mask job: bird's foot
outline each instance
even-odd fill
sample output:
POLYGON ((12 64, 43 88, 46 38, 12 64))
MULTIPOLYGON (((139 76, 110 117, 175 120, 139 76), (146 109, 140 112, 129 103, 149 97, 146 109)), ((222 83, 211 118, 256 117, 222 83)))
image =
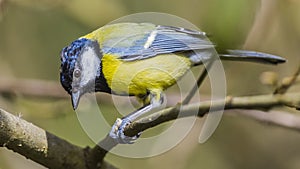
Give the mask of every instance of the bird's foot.
POLYGON ((129 125, 132 122, 128 119, 124 118, 123 120, 119 118, 117 118, 117 119, 112 127, 111 132, 110 130, 109 136, 114 139, 117 143, 122 144, 132 144, 138 139, 141 134, 140 132, 138 135, 131 137, 125 135, 124 132, 125 127, 129 125))

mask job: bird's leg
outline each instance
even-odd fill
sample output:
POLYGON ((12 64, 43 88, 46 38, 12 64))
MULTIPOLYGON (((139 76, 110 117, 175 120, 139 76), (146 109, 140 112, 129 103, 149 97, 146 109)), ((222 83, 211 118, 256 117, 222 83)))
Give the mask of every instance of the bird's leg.
POLYGON ((131 144, 142 134, 140 133, 133 137, 126 136, 124 133, 124 131, 125 127, 138 118, 144 115, 149 112, 153 109, 158 107, 161 106, 164 100, 163 94, 161 90, 151 90, 148 96, 150 101, 149 102, 149 103, 144 105, 144 106, 137 110, 123 117, 122 119, 118 118, 112 127, 112 128, 109 134, 115 141, 121 144, 131 144))

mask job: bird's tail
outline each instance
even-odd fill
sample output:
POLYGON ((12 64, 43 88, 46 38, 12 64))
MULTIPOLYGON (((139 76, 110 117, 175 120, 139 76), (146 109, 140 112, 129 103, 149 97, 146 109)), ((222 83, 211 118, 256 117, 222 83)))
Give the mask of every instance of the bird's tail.
POLYGON ((287 60, 283 58, 275 55, 259 52, 254 51, 242 50, 227 50, 228 54, 219 54, 220 58, 223 60, 242 61, 247 61, 260 63, 271 64, 276 64, 283 63, 287 60))

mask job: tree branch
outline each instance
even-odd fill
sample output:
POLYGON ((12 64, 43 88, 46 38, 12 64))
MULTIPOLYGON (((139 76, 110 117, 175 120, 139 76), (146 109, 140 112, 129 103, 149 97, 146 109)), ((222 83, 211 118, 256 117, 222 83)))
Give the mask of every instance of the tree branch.
MULTIPOLYGON (((204 102, 191 104, 187 105, 168 108, 165 109, 141 119, 132 123, 127 127, 126 127, 124 131, 125 135, 129 136, 133 136, 145 130, 153 127, 165 122, 178 118, 179 111, 181 111, 181 115, 180 118, 185 117, 194 116, 194 112, 198 110, 198 116, 202 117, 209 112, 210 109, 215 111, 222 110, 223 106, 222 106, 224 102, 216 100, 212 105, 210 100, 204 102)), ((268 110, 275 107, 280 106, 286 106, 296 108, 300 108, 300 93, 290 93, 282 95, 281 94, 273 95, 265 95, 242 97, 227 97, 225 101, 225 105, 224 110, 232 109, 249 109, 268 110)), ((284 125, 283 123, 278 125, 284 125)))
MULTIPOLYGON (((87 162, 90 161, 86 158, 90 156, 91 152, 87 149, 82 148, 74 145, 28 122, 1 109, 0 110, 0 147, 5 147, 26 157, 49 168, 62 169, 66 168, 79 169, 87 169, 88 167, 87 162)), ((105 162, 104 162, 101 168, 116 168, 111 165, 105 162)), ((100 162, 102 163, 103 158, 98 160, 98 164, 100 162)), ((99 166, 96 168, 100 168, 99 166)))
MULTIPOLYGON (((18 117, 12 115, 0 109, 0 146, 5 147, 50 168, 81 168, 85 169, 102 168, 116 168, 111 165, 102 161, 108 151, 118 144, 108 136, 92 148, 82 148, 74 145, 18 117)), ((208 101, 186 105, 177 104, 176 106, 164 109, 132 123, 124 130, 125 135, 129 136, 133 136, 140 132, 168 121, 176 119, 195 115, 194 112, 198 111, 198 117, 202 117, 211 110, 221 110, 223 106, 224 101, 217 100, 215 101, 208 101), (178 117, 179 112, 181 112, 181 116, 178 117)), ((277 106, 286 106, 296 108, 300 108, 300 93, 286 93, 290 86, 294 85, 295 80, 299 73, 300 68, 287 84, 276 88, 285 92, 275 92, 275 94, 243 97, 227 97, 225 101, 225 110, 232 109, 251 109, 268 110, 277 106)), ((66 97, 62 92, 52 93, 60 88, 58 84, 41 81, 23 80, 21 88, 16 81, 12 80, 5 83, 1 83, 0 88, 0 93, 6 92, 11 93, 12 91, 19 92, 25 95, 33 96, 62 98, 66 97)), ((289 123, 281 119, 292 115, 287 113, 281 113, 281 118, 275 118, 272 116, 263 116, 255 111, 249 111, 244 114, 242 110, 240 114, 253 118, 257 120, 295 130, 300 132, 300 125, 295 125, 300 119, 295 114, 292 119, 299 119, 289 123)), ((200 83, 204 80, 199 79, 200 83)))
MULTIPOLYGON (((210 109, 215 111, 223 109, 223 101, 213 101, 213 105, 211 101, 205 101, 207 102, 196 103, 182 106, 181 108, 179 104, 174 107, 167 108, 136 121, 127 126, 124 131, 125 135, 130 136, 134 136, 139 133, 147 129, 151 128, 168 121, 176 119, 195 115, 194 112, 198 111, 197 117, 202 117, 209 112, 210 109), (178 117, 179 111, 181 111, 181 115, 182 116, 178 117)), ((238 97, 226 97, 224 110, 237 109, 249 109, 268 110, 275 107, 282 106, 286 106, 296 108, 300 107, 300 93, 292 93, 294 94, 274 95, 262 95, 258 96, 238 97)), ((273 116, 263 117, 257 113, 261 112, 254 111, 250 113, 240 113, 243 115, 248 116, 259 121, 268 122, 275 125, 295 130, 300 131, 300 126, 294 124, 292 125, 276 118, 276 119, 271 117, 273 116)), ((108 151, 117 145, 108 136, 97 145, 109 145, 109 148, 105 146, 108 151)), ((97 146, 93 148, 95 156, 104 157, 107 151, 100 150, 97 146)), ((300 117, 294 116, 292 117, 299 120, 295 120, 300 122, 300 117)), ((284 117, 287 115, 283 115, 284 117)))
MULTIPOLYGON (((82 148, 74 145, 52 134, 47 132, 40 128, 18 117, 12 115, 0 109, 0 146, 5 147, 50 168, 79 168, 83 169, 100 168, 114 168, 113 166, 102 161, 108 151, 117 145, 110 137, 107 137, 103 140, 98 145, 93 148, 82 148), (107 149, 100 148, 104 146, 107 149)), ((180 118, 194 115, 193 112, 198 110, 198 117, 204 116, 210 109, 219 110, 223 102, 217 100, 212 102, 208 101, 186 105, 167 108, 130 124, 124 131, 126 135, 131 136, 135 135, 140 132, 163 123, 177 118, 179 111, 182 111, 180 118)), ((300 103, 300 93, 287 93, 285 94, 252 96, 244 97, 227 97, 225 103, 225 109, 257 109, 268 110, 277 106, 299 107, 300 103)), ((255 115, 257 111, 253 111, 250 113, 241 113, 239 114, 250 116, 259 121, 269 122, 276 125, 300 131, 300 125, 291 125, 285 122, 278 120, 271 119, 272 115, 268 118, 257 115, 255 115)))

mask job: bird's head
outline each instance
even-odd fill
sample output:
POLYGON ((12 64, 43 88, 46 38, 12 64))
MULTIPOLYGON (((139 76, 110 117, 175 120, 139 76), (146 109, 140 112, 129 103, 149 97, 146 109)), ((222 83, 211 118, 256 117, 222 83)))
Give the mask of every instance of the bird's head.
POLYGON ((72 103, 74 110, 77 108, 81 96, 86 93, 95 91, 95 80, 97 76, 100 76, 101 70, 100 72, 101 55, 98 43, 95 41, 83 38, 76 40, 66 47, 61 51, 61 61, 60 76, 60 80, 61 84, 66 91, 71 95, 72 103))

